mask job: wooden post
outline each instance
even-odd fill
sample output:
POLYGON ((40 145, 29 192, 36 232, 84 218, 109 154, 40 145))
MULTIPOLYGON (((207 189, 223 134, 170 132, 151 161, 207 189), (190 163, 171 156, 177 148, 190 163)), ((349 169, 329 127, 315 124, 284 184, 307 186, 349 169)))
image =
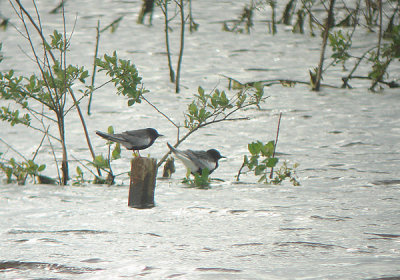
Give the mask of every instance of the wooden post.
POLYGON ((131 160, 131 172, 128 205, 130 207, 143 209, 147 208, 151 208, 155 206, 154 199, 154 191, 156 183, 157 167, 157 163, 156 159, 150 158, 137 157, 131 160))

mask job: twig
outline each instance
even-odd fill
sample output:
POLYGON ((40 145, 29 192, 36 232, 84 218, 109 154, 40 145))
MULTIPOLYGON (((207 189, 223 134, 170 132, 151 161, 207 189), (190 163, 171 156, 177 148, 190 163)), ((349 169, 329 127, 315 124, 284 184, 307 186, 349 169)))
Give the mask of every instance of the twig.
MULTIPOLYGON (((282 111, 279 116, 278 124, 277 129, 276 136, 272 158, 275 158, 276 147, 277 147, 279 133, 280 129, 280 124, 282 115, 282 111)), ((271 180, 273 177, 273 167, 271 167, 270 178, 271 180)))
MULTIPOLYGON (((46 135, 47 139, 48 142, 51 148, 51 150, 56 166, 57 173, 58 177, 59 183, 61 183, 61 177, 59 169, 58 161, 56 156, 54 147, 49 136, 48 130, 50 126, 46 129, 43 119, 40 120, 40 121, 43 127, 43 129, 47 131, 46 135)), ((60 140, 59 140, 60 142, 62 141, 60 140)))
MULTIPOLYGON (((291 85, 300 84, 311 85, 311 83, 309 82, 302 81, 298 80, 286 79, 279 79, 281 78, 275 79, 268 79, 264 80, 254 81, 243 83, 231 77, 224 75, 220 75, 228 79, 229 83, 233 81, 241 85, 242 86, 251 86, 257 83, 262 83, 264 87, 265 86, 270 86, 276 84, 280 84, 284 85, 287 84, 291 85)), ((325 87, 334 88, 340 88, 340 87, 332 85, 325 84, 321 84, 321 86, 325 87)), ((231 89, 231 85, 227 88, 231 89)))
POLYGON ((9 144, 1 138, 0 137, 0 142, 4 143, 7 147, 13 151, 21 157, 26 161, 28 161, 27 158, 18 151, 15 149, 9 144))
POLYGON ((165 114, 162 112, 153 104, 141 94, 141 98, 145 101, 159 113, 164 117, 177 128, 179 128, 179 126, 170 118, 165 114))
POLYGON ((168 4, 167 0, 163 0, 166 2, 160 2, 159 5, 164 15, 165 35, 165 42, 167 54, 168 64, 170 77, 170 81, 171 83, 175 83, 175 73, 172 64, 171 53, 169 41, 169 28, 170 30, 169 24, 170 20, 172 20, 176 15, 172 18, 168 20, 168 4))
POLYGON ((309 14, 309 16, 313 22, 314 22, 321 28, 323 28, 323 24, 319 22, 317 18, 314 16, 309 8, 308 6, 307 8, 306 2, 308 1, 302 0, 303 7, 306 9, 309 14))
MULTIPOLYGON (((160 114, 164 117, 177 128, 177 141, 179 140, 180 134, 180 126, 177 124, 170 118, 164 113, 161 111, 152 103, 141 94, 142 99, 144 100, 154 109, 160 114)), ((143 86, 142 87, 143 89, 143 86)))
MULTIPOLYGON (((42 40, 42 42, 46 42, 46 40, 44 37, 42 30, 35 22, 31 16, 22 5, 19 0, 15 0, 21 10, 29 19, 32 25, 37 31, 42 40)), ((47 52, 52 56, 53 61, 55 61, 55 58, 51 51, 47 52)), ((37 8, 35 3, 33 0, 33 4, 35 5, 36 12, 37 10, 37 8)), ((8 1, 11 3, 11 0, 8 1)), ((14 5, 13 6, 14 8, 14 5)), ((22 14, 21 15, 22 17, 22 14)))
POLYGON ((102 33, 108 29, 114 26, 120 22, 123 18, 125 16, 121 16, 115 20, 101 30, 100 29, 100 33, 102 33))
MULTIPOLYGON (((83 167, 87 170, 95 177, 98 176, 89 168, 88 168, 87 164, 82 163, 82 160, 80 160, 77 158, 72 154, 71 153, 71 157, 74 158, 75 162, 76 161, 83 167)), ((87 161, 90 163, 90 161, 86 160, 87 161)))
MULTIPOLYGON (((43 142, 46 137, 46 134, 44 134, 42 138, 40 143, 35 151, 33 156, 31 160, 34 161, 37 155, 39 150, 42 146, 43 142)), ((23 180, 24 184, 28 175, 28 173, 26 173, 24 178, 23 180)), ((48 132, 49 126, 47 130, 46 132, 48 132)), ((36 182, 35 179, 34 181, 36 182)))
MULTIPOLYGON (((358 60, 355 64, 353 68, 350 72, 348 76, 342 78, 343 83, 341 87, 343 88, 350 87, 348 84, 348 80, 355 78, 357 77, 351 75, 353 75, 353 74, 356 70, 366 55, 370 53, 376 46, 375 46, 364 52, 364 53, 358 60)), ((369 79, 368 76, 367 78, 369 79)))
MULTIPOLYGON (((93 162, 95 159, 95 154, 93 148, 91 144, 90 138, 88 133, 86 124, 82 113, 72 90, 69 88, 68 90, 75 104, 79 117, 81 121, 88 147, 93 159, 93 162)), ((101 172, 99 168, 97 168, 98 175, 101 176, 101 172)))
MULTIPOLYGON (((21 11, 20 14, 13 5, 14 10, 20 18, 23 24, 26 34, 26 38, 29 43, 37 65, 40 71, 44 81, 47 89, 50 93, 52 92, 45 74, 45 69, 46 65, 45 60, 50 65, 48 58, 47 53, 51 54, 54 62, 54 56, 50 50, 47 52, 45 47, 43 49, 44 53, 45 61, 42 62, 39 58, 29 32, 26 21, 25 20, 22 11, 26 12, 21 5, 19 1, 17 1, 21 11)), ((39 32, 39 36, 41 36, 44 47, 47 43, 43 35, 41 28, 39 28, 33 20, 31 16, 28 13, 28 17, 31 21, 31 24, 35 26, 36 30, 39 32)), ((57 103, 53 98, 52 94, 49 94, 50 99, 52 104, 48 104, 47 102, 42 102, 45 104, 51 109, 55 111, 57 110, 57 103)), ((54 79, 51 68, 52 67, 48 66, 49 72, 54 84, 54 79)), ((40 17, 38 16, 39 20, 39 26, 40 24, 40 17)), ((38 12, 36 9, 37 13, 38 15, 38 12)))
MULTIPOLYGON (((111 165, 111 145, 112 143, 108 141, 108 160, 109 170, 108 174, 111 174, 109 175, 114 176, 113 173, 113 171, 111 165)), ((97 169, 99 170, 98 167, 97 169)))
MULTIPOLYGON (((79 104, 81 100, 82 100, 89 95, 91 91, 85 91, 82 96, 77 99, 77 103, 79 104)), ((97 87, 92 89, 93 92, 112 82, 112 80, 110 80, 97 87)), ((72 104, 66 111, 65 109, 65 114, 63 115, 67 115, 69 112, 70 111, 75 107, 75 104, 72 104)))
POLYGON ((326 47, 330 28, 332 23, 333 23, 333 11, 335 3, 335 0, 330 0, 330 3, 328 13, 328 17, 326 22, 324 31, 323 35, 322 46, 320 54, 320 59, 317 71, 316 76, 315 84, 312 86, 312 90, 317 91, 319 91, 322 77, 323 65, 326 47))
POLYGON ((185 27, 186 19, 185 21, 184 9, 184 5, 183 0, 179 0, 179 4, 177 0, 175 0, 175 1, 179 8, 180 13, 181 25, 180 44, 180 48, 178 60, 177 65, 176 79, 175 81, 176 85, 176 89, 175 92, 178 93, 180 92, 180 78, 181 68, 183 56, 184 46, 185 27))
POLYGON ((91 106, 93 91, 95 80, 96 70, 97 64, 96 66, 96 61, 98 54, 99 43, 100 35, 100 21, 99 19, 97 24, 96 31, 96 39, 95 52, 94 56, 93 69, 91 83, 91 87, 88 104, 87 110, 87 114, 90 115, 91 106))
POLYGON ((245 167, 245 163, 243 162, 239 170, 237 175, 236 176, 236 181, 238 182, 240 179, 239 178, 242 173, 242 169, 245 167))

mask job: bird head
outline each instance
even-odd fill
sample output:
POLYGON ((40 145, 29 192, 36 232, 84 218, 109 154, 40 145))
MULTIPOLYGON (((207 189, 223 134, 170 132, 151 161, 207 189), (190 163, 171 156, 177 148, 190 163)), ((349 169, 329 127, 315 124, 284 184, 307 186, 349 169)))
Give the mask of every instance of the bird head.
POLYGON ((147 128, 147 130, 151 138, 156 139, 156 138, 164 136, 164 135, 159 134, 156 129, 151 128, 147 128))
POLYGON ((218 160, 222 158, 226 158, 226 157, 221 155, 219 151, 215 149, 209 149, 211 150, 207 150, 207 154, 208 154, 216 160, 218 160))

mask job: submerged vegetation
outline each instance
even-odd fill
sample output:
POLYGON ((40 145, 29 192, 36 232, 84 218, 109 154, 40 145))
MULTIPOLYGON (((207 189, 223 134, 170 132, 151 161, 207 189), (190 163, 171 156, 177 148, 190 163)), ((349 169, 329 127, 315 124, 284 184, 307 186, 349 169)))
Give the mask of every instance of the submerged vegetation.
MULTIPOLYGON (((317 91, 324 85, 322 81, 330 67, 340 66, 342 70, 347 72, 342 78, 341 85, 334 86, 351 89, 351 80, 360 79, 369 81, 369 90, 374 91, 388 87, 399 87, 397 73, 390 72, 390 65, 400 59, 400 44, 399 1, 354 1, 353 6, 335 1, 289 0, 281 11, 282 15, 279 20, 276 0, 253 0, 241 10, 241 14, 233 20, 223 22, 223 30, 228 32, 247 33, 254 32, 254 22, 259 15, 271 17, 265 21, 272 36, 278 33, 280 25, 292 26, 292 32, 312 36, 321 35, 320 59, 314 69, 309 69, 310 81, 295 81, 288 78, 272 80, 241 82, 227 76, 229 83, 228 89, 213 89, 207 93, 200 85, 188 105, 181 124, 160 110, 150 98, 136 67, 131 61, 119 58, 117 53, 98 55, 100 33, 109 29, 117 33, 118 24, 124 19, 120 17, 101 30, 98 20, 94 60, 91 73, 83 66, 67 64, 73 32, 67 30, 63 0, 55 12, 60 14, 63 30, 55 30, 48 36, 44 32, 39 11, 34 1, 34 15, 29 12, 20 1, 9 1, 22 25, 20 32, 25 38, 30 49, 29 57, 36 65, 37 74, 19 73, 12 69, 0 73, 0 119, 12 126, 18 125, 41 134, 41 141, 30 144, 36 148, 32 156, 28 157, 0 138, 6 149, 0 152, 0 171, 4 174, 6 183, 26 184, 28 177, 30 182, 68 184, 70 180, 70 151, 68 146, 66 120, 74 113, 79 118, 89 153, 89 159, 75 159, 78 163, 72 183, 79 186, 86 183, 113 184, 120 174, 114 174, 111 163, 121 157, 121 149, 119 144, 108 142, 106 155, 94 152, 83 112, 79 106, 85 99, 89 99, 88 116, 93 94, 107 84, 113 84, 117 95, 122 95, 130 106, 144 102, 150 105, 156 113, 168 120, 176 129, 175 148, 200 129, 222 122, 248 120, 246 109, 257 110, 266 99, 264 88, 276 84, 293 86, 299 83, 309 85, 311 89, 317 91), (357 32, 376 32, 377 42, 361 48, 353 43, 357 32), (53 164, 37 162, 37 155, 45 147, 51 151, 54 160, 53 164), (58 174, 56 179, 46 177, 42 173, 53 166, 58 174), (106 82, 96 86, 95 73, 105 73, 106 82), (357 74, 362 65, 368 65, 369 73, 357 74), (85 177, 88 172, 93 179, 85 177)), ((143 25, 145 15, 150 14, 148 25, 152 26, 152 15, 157 7, 163 16, 166 54, 170 81, 175 84, 175 92, 179 93, 185 42, 186 29, 193 33, 201 27, 194 21, 191 0, 159 0, 155 1, 144 1, 138 23, 143 25), (177 20, 180 32, 179 42, 170 42, 171 22, 177 20), (173 53, 177 56, 176 68, 173 67, 173 53), (171 51, 171 45, 179 46, 177 52, 171 51)), ((237 176, 238 181, 241 174, 253 172, 260 183, 279 184, 288 179, 294 185, 299 185, 296 173, 297 164, 291 165, 283 160, 281 166, 276 154, 277 137, 274 141, 264 142, 258 141, 248 144, 249 155, 244 155, 243 162, 237 176)), ((208 189, 210 183, 209 172, 205 169, 203 173, 192 177, 188 174, 184 180, 186 184, 208 189)), ((170 177, 174 171, 169 151, 158 161, 158 167, 167 162, 166 177, 170 177)), ((0 41, 0 63, 3 58, 0 41)), ((109 127, 108 132, 113 133, 113 127, 109 127)))
MULTIPOLYGON (((278 33, 277 24, 281 24, 292 28, 292 33, 305 34, 307 30, 311 36, 321 35, 321 41, 320 59, 315 68, 309 69, 310 81, 290 81, 292 86, 298 83, 304 83, 309 84, 312 90, 320 91, 321 83, 329 68, 340 64, 344 70, 351 68, 347 75, 343 76, 339 84, 333 87, 352 88, 350 84, 351 80, 365 80, 370 82, 369 89, 375 91, 386 87, 393 88, 399 87, 397 72, 390 73, 389 66, 392 62, 400 59, 399 53, 400 45, 400 18, 399 13, 400 1, 380 0, 374 1, 368 0, 344 1, 339 2, 334 0, 326 1, 302 0, 288 0, 279 20, 276 19, 276 0, 251 0, 244 8, 238 19, 223 22, 223 31, 243 33, 250 33, 253 27, 256 16, 271 16, 267 21, 269 32, 273 35, 278 33), (372 32, 376 34, 376 41, 366 46, 361 46, 353 44, 354 37, 366 32, 372 32), (360 70, 364 65, 370 69, 369 73, 366 75, 360 70)), ((261 81, 266 87, 280 80, 261 81)))

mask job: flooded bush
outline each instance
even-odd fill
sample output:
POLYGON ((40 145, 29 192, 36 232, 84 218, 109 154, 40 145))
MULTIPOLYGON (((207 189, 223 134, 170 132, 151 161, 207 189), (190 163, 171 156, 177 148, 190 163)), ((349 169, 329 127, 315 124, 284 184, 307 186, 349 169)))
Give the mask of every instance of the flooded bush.
POLYGON ((296 175, 295 171, 297 164, 293 165, 293 167, 289 167, 287 162, 283 162, 283 163, 277 170, 273 169, 278 167, 279 158, 276 157, 275 152, 275 141, 270 141, 264 144, 261 140, 248 144, 248 150, 250 153, 250 155, 244 155, 243 162, 241 167, 236 177, 238 182, 241 174, 246 173, 253 172, 254 176, 260 177, 257 182, 267 184, 280 184, 287 179, 295 186, 300 185, 296 175), (243 170, 245 167, 247 170, 243 170))

